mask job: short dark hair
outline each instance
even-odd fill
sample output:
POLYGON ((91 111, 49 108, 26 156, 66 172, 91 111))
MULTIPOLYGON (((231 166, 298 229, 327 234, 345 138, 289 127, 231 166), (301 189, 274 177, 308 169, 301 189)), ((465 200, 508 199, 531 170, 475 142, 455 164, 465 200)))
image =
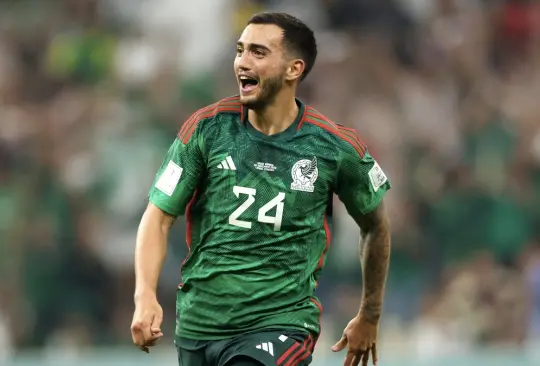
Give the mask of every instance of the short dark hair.
POLYGON ((317 55, 317 43, 313 31, 307 25, 297 18, 287 13, 273 12, 262 12, 252 16, 247 24, 272 24, 280 27, 283 31, 283 42, 290 51, 298 54, 305 64, 305 68, 300 80, 304 80, 314 66, 317 55))

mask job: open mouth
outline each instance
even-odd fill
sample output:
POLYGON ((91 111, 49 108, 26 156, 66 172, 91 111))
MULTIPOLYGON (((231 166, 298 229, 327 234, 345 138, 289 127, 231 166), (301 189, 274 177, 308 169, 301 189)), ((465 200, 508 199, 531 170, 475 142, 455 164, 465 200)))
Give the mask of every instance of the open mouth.
POLYGON ((257 87, 259 83, 257 79, 253 77, 243 75, 239 77, 240 84, 242 93, 245 94, 249 93, 255 90, 257 87))

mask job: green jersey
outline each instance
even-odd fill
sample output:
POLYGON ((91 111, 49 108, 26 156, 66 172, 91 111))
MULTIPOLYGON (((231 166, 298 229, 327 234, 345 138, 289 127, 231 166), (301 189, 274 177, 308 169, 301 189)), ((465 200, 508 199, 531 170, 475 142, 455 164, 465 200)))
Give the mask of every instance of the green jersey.
POLYGON ((232 97, 200 110, 191 116, 183 125, 165 158, 149 194, 149 201, 172 216, 186 215, 187 222, 187 242, 189 253, 182 266, 182 282, 177 291, 177 336, 198 340, 215 340, 262 329, 276 328, 307 331, 317 337, 320 331, 319 319, 322 308, 314 294, 330 243, 330 231, 326 216, 333 193, 337 194, 352 216, 369 213, 378 206, 390 185, 382 170, 370 155, 354 130, 334 123, 298 100, 299 114, 292 126, 279 134, 268 136, 255 129, 247 119, 247 109, 239 103, 238 97, 232 97))

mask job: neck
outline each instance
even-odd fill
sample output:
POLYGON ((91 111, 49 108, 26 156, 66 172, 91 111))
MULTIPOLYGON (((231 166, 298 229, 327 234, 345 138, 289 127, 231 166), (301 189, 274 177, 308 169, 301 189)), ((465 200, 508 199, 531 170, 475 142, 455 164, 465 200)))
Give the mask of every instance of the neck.
POLYGON ((254 128, 267 135, 273 135, 284 131, 293 124, 297 117, 299 108, 296 103, 295 98, 288 93, 279 93, 275 98, 273 102, 261 109, 257 109, 255 110, 249 109, 248 116, 250 122, 254 128))

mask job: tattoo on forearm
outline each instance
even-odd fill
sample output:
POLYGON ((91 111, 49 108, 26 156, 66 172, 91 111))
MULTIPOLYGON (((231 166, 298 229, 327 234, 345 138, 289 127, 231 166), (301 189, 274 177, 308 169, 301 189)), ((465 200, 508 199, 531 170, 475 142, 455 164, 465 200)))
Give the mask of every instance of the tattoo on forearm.
POLYGON ((362 264, 363 276, 363 296, 361 308, 362 313, 370 322, 377 323, 381 315, 385 287, 389 265, 390 251, 390 236, 388 223, 383 213, 377 213, 363 221, 363 234, 360 240, 360 259, 362 264))

